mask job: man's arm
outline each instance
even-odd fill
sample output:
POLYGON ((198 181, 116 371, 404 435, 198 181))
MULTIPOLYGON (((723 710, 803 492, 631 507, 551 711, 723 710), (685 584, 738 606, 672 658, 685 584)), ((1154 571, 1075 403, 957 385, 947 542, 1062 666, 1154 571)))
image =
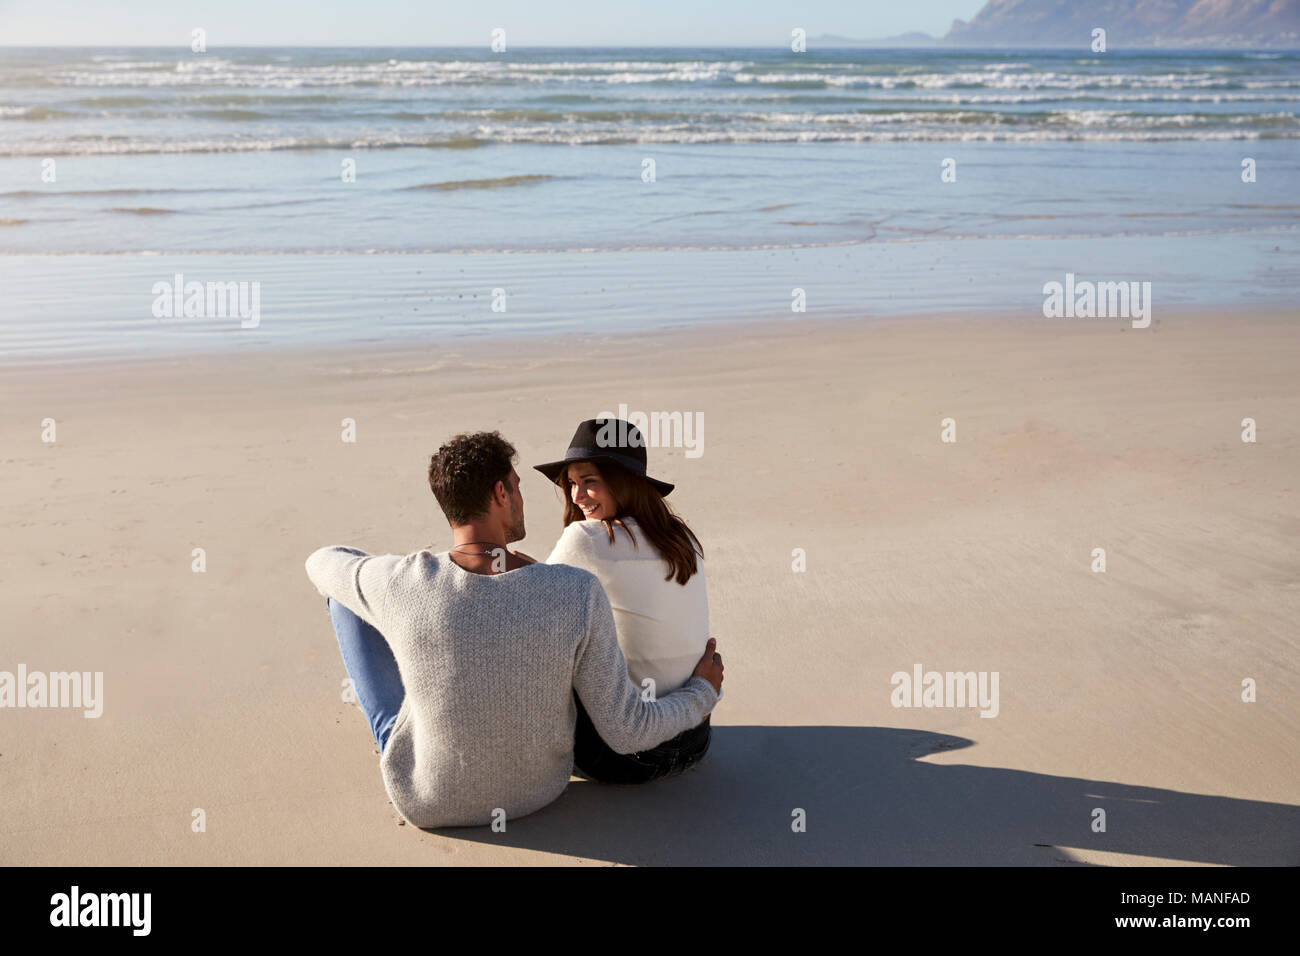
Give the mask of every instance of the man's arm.
POLYGON ((305 564, 308 576, 321 595, 335 600, 382 633, 380 621, 383 616, 388 586, 398 565, 404 558, 398 555, 373 556, 357 549, 340 546, 332 546, 317 550, 308 557, 305 564))
POLYGON ((598 581, 593 580, 588 599, 586 631, 577 651, 573 684, 599 735, 617 753, 632 753, 649 749, 699 725, 720 699, 721 694, 704 677, 694 676, 682 687, 657 700, 643 701, 640 690, 628 676, 626 661, 617 640, 615 625, 608 599, 598 581))

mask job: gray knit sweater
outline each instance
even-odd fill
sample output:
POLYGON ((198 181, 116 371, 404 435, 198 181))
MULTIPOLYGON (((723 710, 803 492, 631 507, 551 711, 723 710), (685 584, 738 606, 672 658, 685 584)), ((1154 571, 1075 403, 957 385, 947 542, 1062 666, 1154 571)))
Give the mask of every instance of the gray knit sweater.
POLYGON ((372 556, 352 548, 330 547, 315 551, 306 561, 307 574, 320 593, 350 609, 384 635, 396 658, 406 695, 379 764, 387 792, 401 817, 417 827, 489 825, 500 808, 507 821, 534 812, 555 800, 567 786, 572 770, 576 711, 571 694, 575 689, 602 738, 618 753, 649 749, 700 723, 721 697, 705 679, 693 676, 682 688, 655 701, 644 701, 628 675, 608 600, 596 576, 566 565, 535 564, 496 575, 477 575, 456 565, 446 552, 372 556))

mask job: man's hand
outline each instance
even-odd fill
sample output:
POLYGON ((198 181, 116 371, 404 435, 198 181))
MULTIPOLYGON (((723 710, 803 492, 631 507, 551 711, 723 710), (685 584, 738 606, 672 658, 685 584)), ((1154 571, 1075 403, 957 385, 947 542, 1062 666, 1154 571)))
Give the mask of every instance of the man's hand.
POLYGON ((707 642, 705 651, 692 675, 702 677, 712 685, 716 692, 720 693, 723 680, 723 664, 720 654, 716 653, 716 639, 710 637, 707 642))

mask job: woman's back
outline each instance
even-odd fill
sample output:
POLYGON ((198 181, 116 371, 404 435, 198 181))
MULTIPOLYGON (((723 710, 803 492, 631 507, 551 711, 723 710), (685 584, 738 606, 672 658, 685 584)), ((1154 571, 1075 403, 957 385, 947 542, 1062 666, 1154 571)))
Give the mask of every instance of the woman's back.
POLYGON ((615 540, 611 545, 604 521, 582 520, 569 523, 546 563, 571 565, 589 571, 600 580, 613 610, 619 643, 627 661, 629 676, 640 687, 646 677, 654 680, 654 694, 659 697, 678 688, 689 679, 699 661, 708 638, 708 607, 703 558, 697 556, 697 570, 683 586, 674 579, 664 580, 670 568, 642 532, 633 517, 622 519, 636 537, 635 545, 625 529, 614 526, 615 540))

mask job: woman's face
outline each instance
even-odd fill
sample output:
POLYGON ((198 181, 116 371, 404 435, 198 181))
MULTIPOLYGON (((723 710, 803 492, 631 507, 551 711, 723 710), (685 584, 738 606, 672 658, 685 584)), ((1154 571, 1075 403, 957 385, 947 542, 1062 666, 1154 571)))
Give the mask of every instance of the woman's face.
POLYGON ((586 520, 614 519, 617 515, 618 505, 613 494, 596 465, 588 462, 581 462, 570 465, 567 472, 567 483, 568 493, 572 501, 582 512, 586 520))

